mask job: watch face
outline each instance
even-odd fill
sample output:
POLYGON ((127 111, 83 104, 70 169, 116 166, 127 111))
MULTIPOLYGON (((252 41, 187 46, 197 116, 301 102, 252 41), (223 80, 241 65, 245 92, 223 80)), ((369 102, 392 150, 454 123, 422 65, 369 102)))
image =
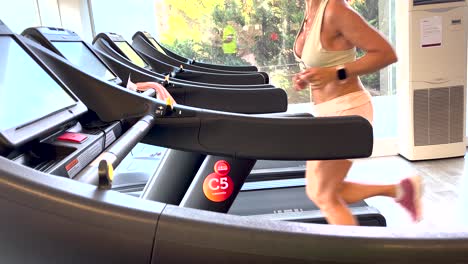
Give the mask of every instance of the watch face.
POLYGON ((340 68, 337 72, 339 81, 340 80, 345 80, 347 78, 347 74, 345 69, 343 68, 341 70, 340 68))

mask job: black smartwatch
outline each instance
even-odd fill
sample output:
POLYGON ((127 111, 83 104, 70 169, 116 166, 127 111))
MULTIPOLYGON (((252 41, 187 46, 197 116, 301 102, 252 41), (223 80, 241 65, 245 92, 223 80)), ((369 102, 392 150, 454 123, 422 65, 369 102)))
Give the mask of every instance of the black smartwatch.
POLYGON ((344 65, 339 65, 339 67, 338 65, 336 69, 337 73, 337 76, 338 80, 343 81, 347 79, 347 74, 346 69, 344 65))

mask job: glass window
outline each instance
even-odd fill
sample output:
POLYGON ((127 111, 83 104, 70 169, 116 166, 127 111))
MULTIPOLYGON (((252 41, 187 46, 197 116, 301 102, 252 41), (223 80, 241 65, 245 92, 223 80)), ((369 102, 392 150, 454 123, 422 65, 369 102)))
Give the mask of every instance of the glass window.
POLYGON ((41 21, 39 13, 38 5, 36 0, 19 0, 15 1, 2 1, 0 11, 0 18, 7 27, 11 30, 16 33, 20 33, 26 28, 33 26, 37 26, 41 25, 41 21))
MULTIPOLYGON (((185 57, 211 63, 233 65, 244 65, 253 64, 258 66, 260 70, 268 73, 271 78, 271 83, 286 90, 290 104, 309 102, 310 98, 308 91, 297 92, 292 89, 291 79, 294 73, 298 72, 299 68, 293 54, 292 49, 297 32, 300 28, 304 13, 304 0, 268 0, 264 1, 248 0, 179 1, 175 0, 161 0, 157 4, 159 19, 158 29, 160 42, 173 51, 185 57)), ((394 0, 353 0, 349 3, 372 25, 377 28, 387 36, 389 40, 394 40, 394 28, 392 27, 393 5, 394 0)), ((394 70, 390 67, 379 72, 361 77, 364 84, 374 96, 396 94, 393 80, 394 70)), ((364 53, 359 51, 360 56, 364 53)))

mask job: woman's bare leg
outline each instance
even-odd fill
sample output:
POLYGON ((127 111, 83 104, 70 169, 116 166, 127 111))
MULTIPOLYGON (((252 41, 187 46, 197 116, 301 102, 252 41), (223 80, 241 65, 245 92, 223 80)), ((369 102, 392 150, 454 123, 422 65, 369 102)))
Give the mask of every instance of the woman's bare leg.
POLYGON ((346 202, 340 194, 343 182, 351 166, 351 162, 347 160, 332 160, 328 161, 307 161, 306 179, 307 183, 306 188, 306 192, 309 197, 320 209, 326 218, 329 224, 346 225, 357 225, 357 221, 348 208, 346 202))
POLYGON ((357 183, 350 182, 344 181, 340 191, 340 195, 346 203, 350 204, 358 202, 370 197, 379 196, 385 196, 395 198, 396 196, 396 190, 397 186, 396 184, 386 185, 373 185, 357 183))
POLYGON ((372 185, 348 182, 344 181, 353 163, 348 160, 331 160, 329 161, 307 161, 307 168, 306 176, 307 184, 307 193, 310 199, 313 200, 325 215, 329 223, 334 224, 351 225, 358 224, 348 208, 347 204, 355 203, 367 198, 377 196, 386 196, 396 198, 396 184, 388 185, 372 185))

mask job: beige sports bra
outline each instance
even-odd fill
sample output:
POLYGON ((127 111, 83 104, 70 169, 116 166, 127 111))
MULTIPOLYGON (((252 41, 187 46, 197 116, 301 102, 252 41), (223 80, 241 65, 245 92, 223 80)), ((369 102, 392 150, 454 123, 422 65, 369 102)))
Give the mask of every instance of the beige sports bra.
POLYGON ((305 38, 301 59, 296 53, 296 49, 295 48, 298 36, 304 29, 305 19, 303 20, 301 29, 297 35, 294 45, 294 54, 297 61, 300 62, 301 66, 306 68, 315 67, 330 67, 344 64, 356 60, 356 48, 340 51, 327 51, 322 47, 321 38, 321 30, 324 13, 329 0, 322 0, 313 21, 311 30, 308 35, 304 36, 305 38))

